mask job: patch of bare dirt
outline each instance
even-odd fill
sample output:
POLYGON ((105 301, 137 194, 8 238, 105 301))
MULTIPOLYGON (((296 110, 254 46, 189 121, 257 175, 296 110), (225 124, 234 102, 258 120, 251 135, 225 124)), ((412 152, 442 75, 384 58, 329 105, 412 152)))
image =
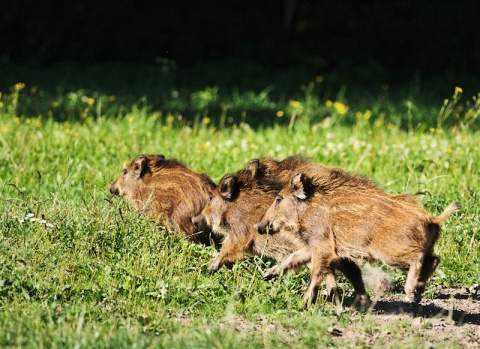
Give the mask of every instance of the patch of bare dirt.
POLYGON ((425 299, 419 304, 412 304, 403 301, 404 294, 399 293, 388 296, 372 297, 373 304, 367 314, 355 313, 355 317, 362 317, 374 322, 376 328, 382 331, 359 331, 355 320, 350 328, 338 329, 337 338, 354 344, 361 335, 363 341, 373 345, 381 336, 383 341, 388 343, 390 335, 394 336, 403 331, 398 329, 403 323, 405 335, 417 334, 426 340, 431 339, 431 347, 436 347, 442 343, 450 343, 462 348, 480 348, 480 296, 477 288, 444 288, 438 287, 433 298, 425 299))

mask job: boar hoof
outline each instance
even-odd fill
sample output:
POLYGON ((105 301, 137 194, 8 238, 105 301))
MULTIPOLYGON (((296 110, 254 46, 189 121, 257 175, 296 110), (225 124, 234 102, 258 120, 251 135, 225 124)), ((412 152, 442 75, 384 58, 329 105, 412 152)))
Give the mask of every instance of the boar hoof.
POLYGON ((224 265, 227 269, 231 270, 233 268, 234 264, 233 262, 226 262, 224 265))
POLYGON ((277 266, 275 266, 267 270, 263 276, 263 279, 267 281, 268 280, 270 280, 276 277, 277 277, 280 272, 280 268, 277 266))
POLYGON ((214 259, 208 268, 208 272, 211 274, 213 274, 219 270, 221 266, 220 262, 216 259, 214 259))
POLYGON ((307 292, 304 298, 304 303, 305 307, 307 307, 312 304, 314 304, 316 303, 317 295, 316 293, 308 292, 307 292))
POLYGON ((405 300, 406 302, 413 303, 420 303, 421 299, 422 299, 422 295, 418 292, 414 291, 416 292, 412 292, 406 295, 405 300))
POLYGON ((364 294, 358 295, 358 293, 355 297, 355 301, 354 304, 355 304, 362 310, 367 310, 371 307, 372 303, 368 294, 364 294))
POLYGON ((211 275, 212 274, 216 273, 219 269, 219 267, 217 266, 209 266, 208 271, 211 275))

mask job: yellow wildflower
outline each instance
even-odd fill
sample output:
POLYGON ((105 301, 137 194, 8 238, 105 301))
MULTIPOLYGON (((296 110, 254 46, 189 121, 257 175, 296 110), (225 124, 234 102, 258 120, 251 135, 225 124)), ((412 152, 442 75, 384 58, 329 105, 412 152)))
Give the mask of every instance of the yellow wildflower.
POLYGON ((284 116, 284 112, 280 110, 281 111, 277 111, 276 116, 279 117, 279 118, 284 116))
POLYGON ((462 88, 461 88, 457 86, 455 88, 455 94, 459 94, 463 93, 463 92, 462 88))
POLYGON ((333 102, 331 100, 327 100, 325 104, 327 107, 332 107, 333 106, 333 102))
POLYGON ((348 111, 349 108, 344 104, 340 102, 335 102, 334 101, 333 106, 339 114, 343 115, 344 114, 348 111))
POLYGON ((16 83, 14 86, 15 91, 19 91, 23 89, 26 86, 24 85, 26 84, 22 83, 18 82, 20 83, 16 83))
POLYGON ((95 99, 93 98, 88 98, 87 101, 88 106, 89 105, 93 105, 95 103, 95 99))
POLYGON ((204 117, 202 120, 202 124, 205 124, 206 125, 210 123, 211 121, 211 119, 207 117, 204 117))
POLYGON ((291 107, 296 108, 300 107, 301 105, 302 104, 298 101, 294 100, 290 100, 289 104, 290 104, 291 107))

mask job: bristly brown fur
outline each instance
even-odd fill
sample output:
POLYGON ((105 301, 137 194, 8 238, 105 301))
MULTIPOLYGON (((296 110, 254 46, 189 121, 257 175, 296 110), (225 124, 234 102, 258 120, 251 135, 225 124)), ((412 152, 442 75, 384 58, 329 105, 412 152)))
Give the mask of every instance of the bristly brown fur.
MULTIPOLYGON (((312 253, 312 262, 311 283, 305 298, 307 303, 315 300, 321 282, 332 266, 341 259, 377 261, 409 270, 405 291, 410 301, 420 301, 426 283, 439 263, 439 258, 433 255, 433 247, 438 238, 441 223, 452 213, 459 209, 459 204, 453 203, 439 216, 435 217, 427 213, 412 195, 389 195, 367 178, 351 175, 339 168, 309 164, 298 169, 291 177, 289 182, 280 192, 277 200, 268 210, 256 226, 261 232, 267 228, 275 232, 283 231, 298 237, 307 243, 312 253)), ((343 271, 363 300, 369 300, 358 267, 352 265, 354 272, 343 271)))
POLYGON ((186 237, 196 243, 210 244, 210 231, 198 231, 190 219, 200 213, 204 205, 208 202, 210 194, 214 191, 215 185, 207 175, 197 173, 189 169, 177 160, 167 159, 162 155, 139 155, 126 168, 123 175, 109 187, 112 193, 126 198, 142 211, 146 212, 153 218, 158 218, 162 224, 177 233, 186 237))
POLYGON ((218 233, 226 236, 219 254, 214 258, 209 268, 209 272, 215 272, 223 265, 230 265, 246 255, 255 255, 272 258, 279 262, 293 252, 303 248, 304 244, 297 239, 283 236, 284 235, 269 236, 258 234, 253 226, 273 201, 276 195, 288 178, 285 173, 289 174, 298 166, 307 162, 299 157, 292 157, 281 161, 270 159, 256 159, 249 162, 244 169, 232 174, 225 175, 219 183, 213 194, 213 199, 205 207, 200 215, 193 219, 198 226, 207 225, 218 233))

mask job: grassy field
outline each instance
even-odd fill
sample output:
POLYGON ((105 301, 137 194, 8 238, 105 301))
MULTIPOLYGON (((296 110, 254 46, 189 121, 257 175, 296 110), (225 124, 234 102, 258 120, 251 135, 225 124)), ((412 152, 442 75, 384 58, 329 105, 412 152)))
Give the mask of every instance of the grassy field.
MULTIPOLYGON (((207 173, 216 183, 224 173, 238 171, 250 158, 271 157, 282 159, 293 154, 303 154, 318 162, 342 167, 349 171, 373 177, 388 193, 416 193, 429 212, 437 215, 452 201, 459 200, 464 208, 446 222, 435 251, 443 261, 427 286, 426 299, 433 298, 438 284, 448 287, 469 287, 480 279, 480 202, 479 99, 461 95, 462 89, 451 85, 451 94, 436 107, 426 106, 414 98, 397 101, 386 96, 348 104, 348 93, 335 91, 336 100, 323 91, 324 77, 317 76, 289 96, 280 96, 266 86, 261 90, 225 92, 214 85, 186 92, 180 88, 165 88, 162 103, 150 103, 146 97, 129 103, 119 95, 98 90, 49 90, 18 82, 1 92, 0 107, 0 346, 11 348, 92 348, 195 347, 199 348, 354 347, 457 347, 457 340, 439 335, 423 335, 394 318, 386 328, 375 323, 368 313, 363 314, 350 307, 338 309, 326 298, 307 310, 303 308, 302 298, 308 283, 308 272, 283 276, 277 281, 263 282, 260 275, 272 263, 258 258, 245 259, 231 270, 222 269, 215 275, 208 275, 207 267, 216 249, 190 244, 137 213, 119 198, 110 196, 108 187, 120 174, 125 163, 138 154, 163 154, 168 158, 175 158, 197 171, 207 173), (354 339, 338 339, 335 331, 354 326, 359 335, 354 339), (369 336, 386 331, 390 336, 369 343, 369 336)), ((400 286, 407 276, 398 270, 384 268, 400 286)), ((352 297, 352 287, 340 277, 340 285, 347 300, 352 297)))

